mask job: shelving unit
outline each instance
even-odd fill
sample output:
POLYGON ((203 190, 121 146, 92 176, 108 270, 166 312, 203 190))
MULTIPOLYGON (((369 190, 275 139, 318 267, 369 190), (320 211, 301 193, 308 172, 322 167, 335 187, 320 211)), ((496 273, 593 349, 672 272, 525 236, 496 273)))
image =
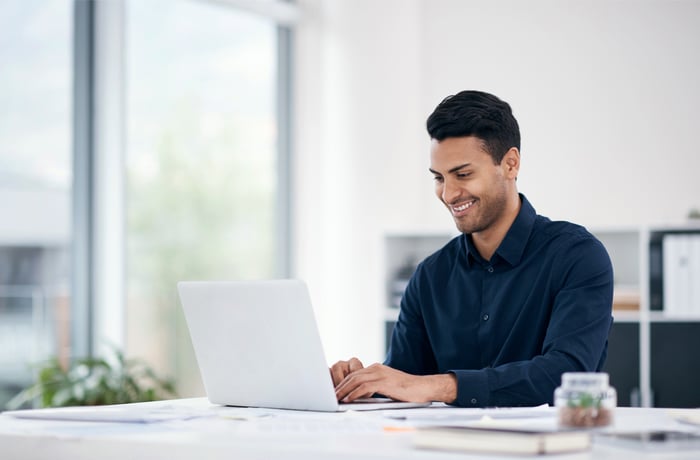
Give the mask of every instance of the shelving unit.
POLYGON ((639 300, 638 307, 627 311, 614 308, 615 319, 609 340, 609 354, 605 370, 611 374, 611 382, 618 387, 618 395, 622 405, 693 407, 700 405, 700 395, 687 391, 692 382, 700 382, 700 359, 696 357, 696 337, 700 337, 700 304, 696 308, 697 314, 677 315, 670 316, 665 312, 658 288, 661 278, 656 280, 657 286, 653 288, 651 278, 664 276, 663 269, 652 258, 652 254, 657 251, 655 257, 661 257, 663 235, 689 233, 700 233, 700 224, 674 226, 618 229, 593 229, 594 233, 608 249, 615 270, 615 307, 620 297, 634 297, 635 289, 639 300), (652 264, 657 264, 657 274, 653 275, 652 264))
POLYGON ((384 312, 385 348, 387 351, 393 327, 398 317, 401 297, 409 278, 413 273, 418 263, 450 241, 456 234, 393 234, 385 236, 384 242, 385 250, 385 276, 386 284, 385 289, 384 312))
MULTIPOLYGON (((611 382, 618 390, 618 398, 620 406, 700 407, 700 358, 697 352, 700 347, 700 305, 695 306, 695 313, 669 316, 662 310, 653 310, 650 304, 651 293, 650 282, 650 250, 658 250, 659 240, 664 234, 700 233, 700 223, 663 227, 649 227, 603 228, 590 230, 607 247, 615 273, 615 287, 613 303, 614 322, 609 339, 608 357, 604 370, 610 374, 611 382)), ((414 266, 428 255, 441 247, 455 235, 435 235, 403 234, 385 236, 386 260, 386 294, 384 318, 387 348, 393 326, 398 316, 398 296, 414 266)), ((692 281, 700 287, 700 272, 697 280, 692 281)))

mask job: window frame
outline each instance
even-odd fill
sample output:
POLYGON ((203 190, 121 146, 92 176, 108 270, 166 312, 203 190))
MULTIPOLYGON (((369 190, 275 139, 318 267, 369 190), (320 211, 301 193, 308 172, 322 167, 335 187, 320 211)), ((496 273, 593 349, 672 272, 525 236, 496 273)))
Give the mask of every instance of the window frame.
MULTIPOLYGON (((103 355, 110 344, 124 349, 126 335, 125 268, 125 150, 125 23, 127 0, 74 0, 73 77, 73 212, 71 348, 71 357, 103 355)), ((275 272, 280 277, 289 277, 292 270, 292 149, 292 90, 294 26, 300 18, 300 10, 296 4, 284 1, 254 2, 243 0, 200 0, 261 15, 277 23, 277 167, 276 232, 275 245, 276 263, 275 272)))

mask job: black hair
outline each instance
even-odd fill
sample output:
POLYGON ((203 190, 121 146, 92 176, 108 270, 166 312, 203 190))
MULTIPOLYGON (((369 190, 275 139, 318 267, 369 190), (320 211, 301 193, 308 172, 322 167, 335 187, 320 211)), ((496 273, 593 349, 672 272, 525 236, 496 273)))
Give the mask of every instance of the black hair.
POLYGON ((520 133, 518 124, 508 103, 491 94, 479 91, 465 90, 442 100, 427 120, 427 130, 431 138, 439 142, 451 137, 475 136, 483 142, 485 150, 490 154, 495 164, 499 164, 508 150, 513 147, 520 149, 520 133))

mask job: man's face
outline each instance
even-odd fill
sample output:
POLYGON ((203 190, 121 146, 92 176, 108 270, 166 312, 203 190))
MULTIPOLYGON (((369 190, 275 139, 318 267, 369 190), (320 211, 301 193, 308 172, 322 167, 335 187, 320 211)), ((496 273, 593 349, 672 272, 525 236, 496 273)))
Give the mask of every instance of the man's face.
POLYGON ((507 204, 508 182, 502 165, 495 165, 480 139, 472 136, 448 138, 440 142, 433 139, 431 147, 431 163, 430 170, 435 179, 435 191, 437 196, 445 205, 452 215, 458 229, 465 234, 482 232, 494 226, 505 213, 507 204))

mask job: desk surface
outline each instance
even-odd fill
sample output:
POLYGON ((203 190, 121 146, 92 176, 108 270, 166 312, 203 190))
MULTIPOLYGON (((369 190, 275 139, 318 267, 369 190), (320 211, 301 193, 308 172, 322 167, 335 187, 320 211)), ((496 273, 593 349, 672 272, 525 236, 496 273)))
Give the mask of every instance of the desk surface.
MULTIPOLYGON (((356 458, 371 459, 427 459, 484 458, 479 455, 414 449, 412 445, 413 428, 424 424, 437 424, 453 417, 476 420, 483 415, 513 418, 536 424, 551 422, 555 416, 554 408, 518 409, 461 409, 436 405, 430 408, 405 410, 340 413, 334 414, 222 407, 211 405, 204 397, 131 405, 127 408, 171 414, 173 419, 151 423, 129 423, 19 419, 0 413, 0 451, 3 459, 141 459, 269 459, 273 458, 300 459, 356 458)), ((614 429, 677 429, 688 431, 700 429, 677 421, 665 409, 617 408, 614 429)), ((666 452, 662 453, 594 442, 593 450, 587 452, 546 457, 553 459, 614 459, 631 457, 681 459, 700 458, 700 450, 666 452)), ((490 459, 519 458, 489 455, 490 459)))

